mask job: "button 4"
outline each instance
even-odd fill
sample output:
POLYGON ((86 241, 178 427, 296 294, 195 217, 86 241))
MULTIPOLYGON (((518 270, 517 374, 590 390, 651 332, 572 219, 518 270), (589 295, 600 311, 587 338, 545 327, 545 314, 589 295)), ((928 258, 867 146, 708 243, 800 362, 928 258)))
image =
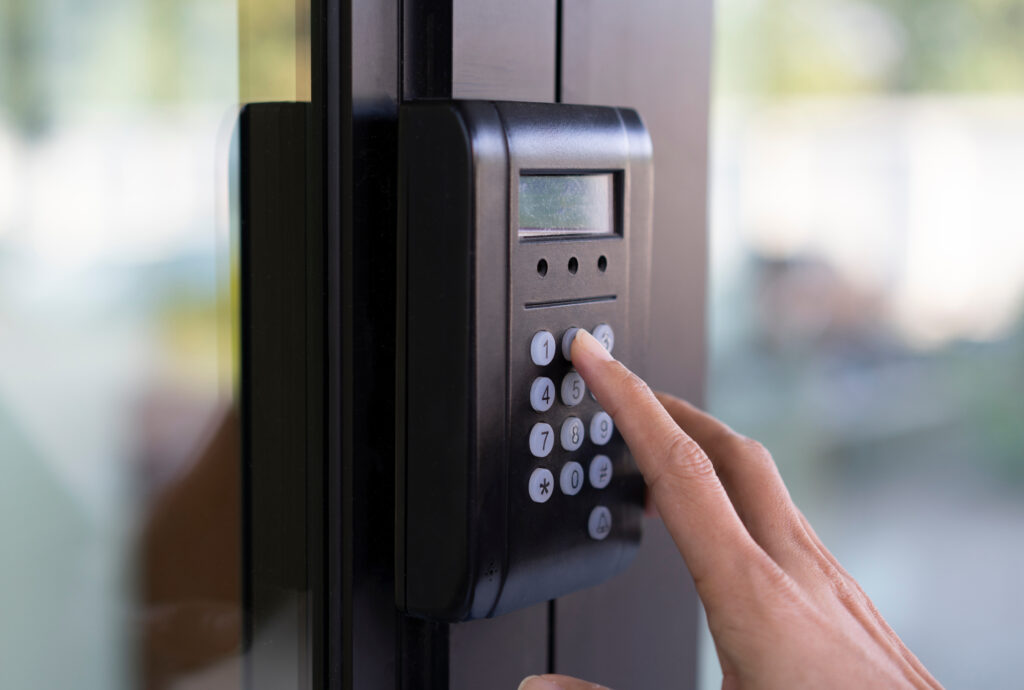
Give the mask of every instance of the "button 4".
POLYGON ((530 401, 532 409, 538 412, 544 412, 550 409, 554 403, 555 395, 555 389, 554 384, 550 378, 544 377, 538 377, 532 382, 530 393, 530 401))

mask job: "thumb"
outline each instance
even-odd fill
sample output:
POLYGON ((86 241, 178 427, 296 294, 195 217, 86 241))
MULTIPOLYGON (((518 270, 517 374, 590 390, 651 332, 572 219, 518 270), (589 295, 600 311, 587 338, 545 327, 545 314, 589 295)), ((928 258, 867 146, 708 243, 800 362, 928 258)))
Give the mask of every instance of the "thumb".
POLYGON ((568 676, 551 674, 540 676, 529 676, 522 681, 518 690, 610 690, 604 686, 592 683, 568 676))

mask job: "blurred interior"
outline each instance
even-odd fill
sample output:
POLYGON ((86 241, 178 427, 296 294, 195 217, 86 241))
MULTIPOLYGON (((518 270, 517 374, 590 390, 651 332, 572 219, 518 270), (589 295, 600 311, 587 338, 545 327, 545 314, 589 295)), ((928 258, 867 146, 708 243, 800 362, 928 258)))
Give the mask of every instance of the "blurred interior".
MULTIPOLYGON (((1024 602, 1017 592, 1024 555, 1024 387, 1024 42, 1024 3, 1019 0, 725 0, 718 2, 711 160, 711 325, 709 400, 712 411, 771 449, 793 495, 822 538, 863 587, 911 649, 949 687, 1013 688, 1020 685, 1012 660, 1024 643, 1024 602)), ((706 643, 703 686, 719 687, 714 652, 706 643)))

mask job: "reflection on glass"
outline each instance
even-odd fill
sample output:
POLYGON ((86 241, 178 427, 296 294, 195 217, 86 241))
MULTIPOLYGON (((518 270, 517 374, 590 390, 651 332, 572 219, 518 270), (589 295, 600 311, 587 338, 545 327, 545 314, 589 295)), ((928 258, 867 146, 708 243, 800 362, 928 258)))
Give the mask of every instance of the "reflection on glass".
POLYGON ((0 11, 0 467, 0 540, 4 554, 0 580, 0 688, 130 688, 135 687, 239 687, 240 523, 238 426, 233 399, 237 362, 232 341, 233 301, 229 245, 228 144, 240 97, 240 72, 251 75, 246 88, 266 99, 308 97, 308 12, 301 3, 257 0, 121 0, 87 4, 70 0, 10 0, 0 11))
POLYGON ((1024 643, 1024 601, 1017 594, 1016 576, 1024 562, 1024 397, 1019 386, 1024 370, 1024 131, 1024 2, 924 3, 777 0, 721 5, 712 169, 712 362, 710 399, 714 412, 771 448, 795 498, 830 548, 865 588, 891 624, 941 682, 954 686, 1016 687, 1020 683, 1009 660, 1024 643))

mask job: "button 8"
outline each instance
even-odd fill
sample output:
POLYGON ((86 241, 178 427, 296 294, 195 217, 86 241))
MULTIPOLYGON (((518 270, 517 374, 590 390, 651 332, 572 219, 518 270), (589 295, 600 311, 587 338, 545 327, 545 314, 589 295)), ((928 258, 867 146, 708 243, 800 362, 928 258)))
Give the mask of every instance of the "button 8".
POLYGON ((569 417, 563 422, 560 433, 560 438, 563 449, 570 451, 574 451, 580 448, 584 439, 584 424, 578 417, 569 417))

